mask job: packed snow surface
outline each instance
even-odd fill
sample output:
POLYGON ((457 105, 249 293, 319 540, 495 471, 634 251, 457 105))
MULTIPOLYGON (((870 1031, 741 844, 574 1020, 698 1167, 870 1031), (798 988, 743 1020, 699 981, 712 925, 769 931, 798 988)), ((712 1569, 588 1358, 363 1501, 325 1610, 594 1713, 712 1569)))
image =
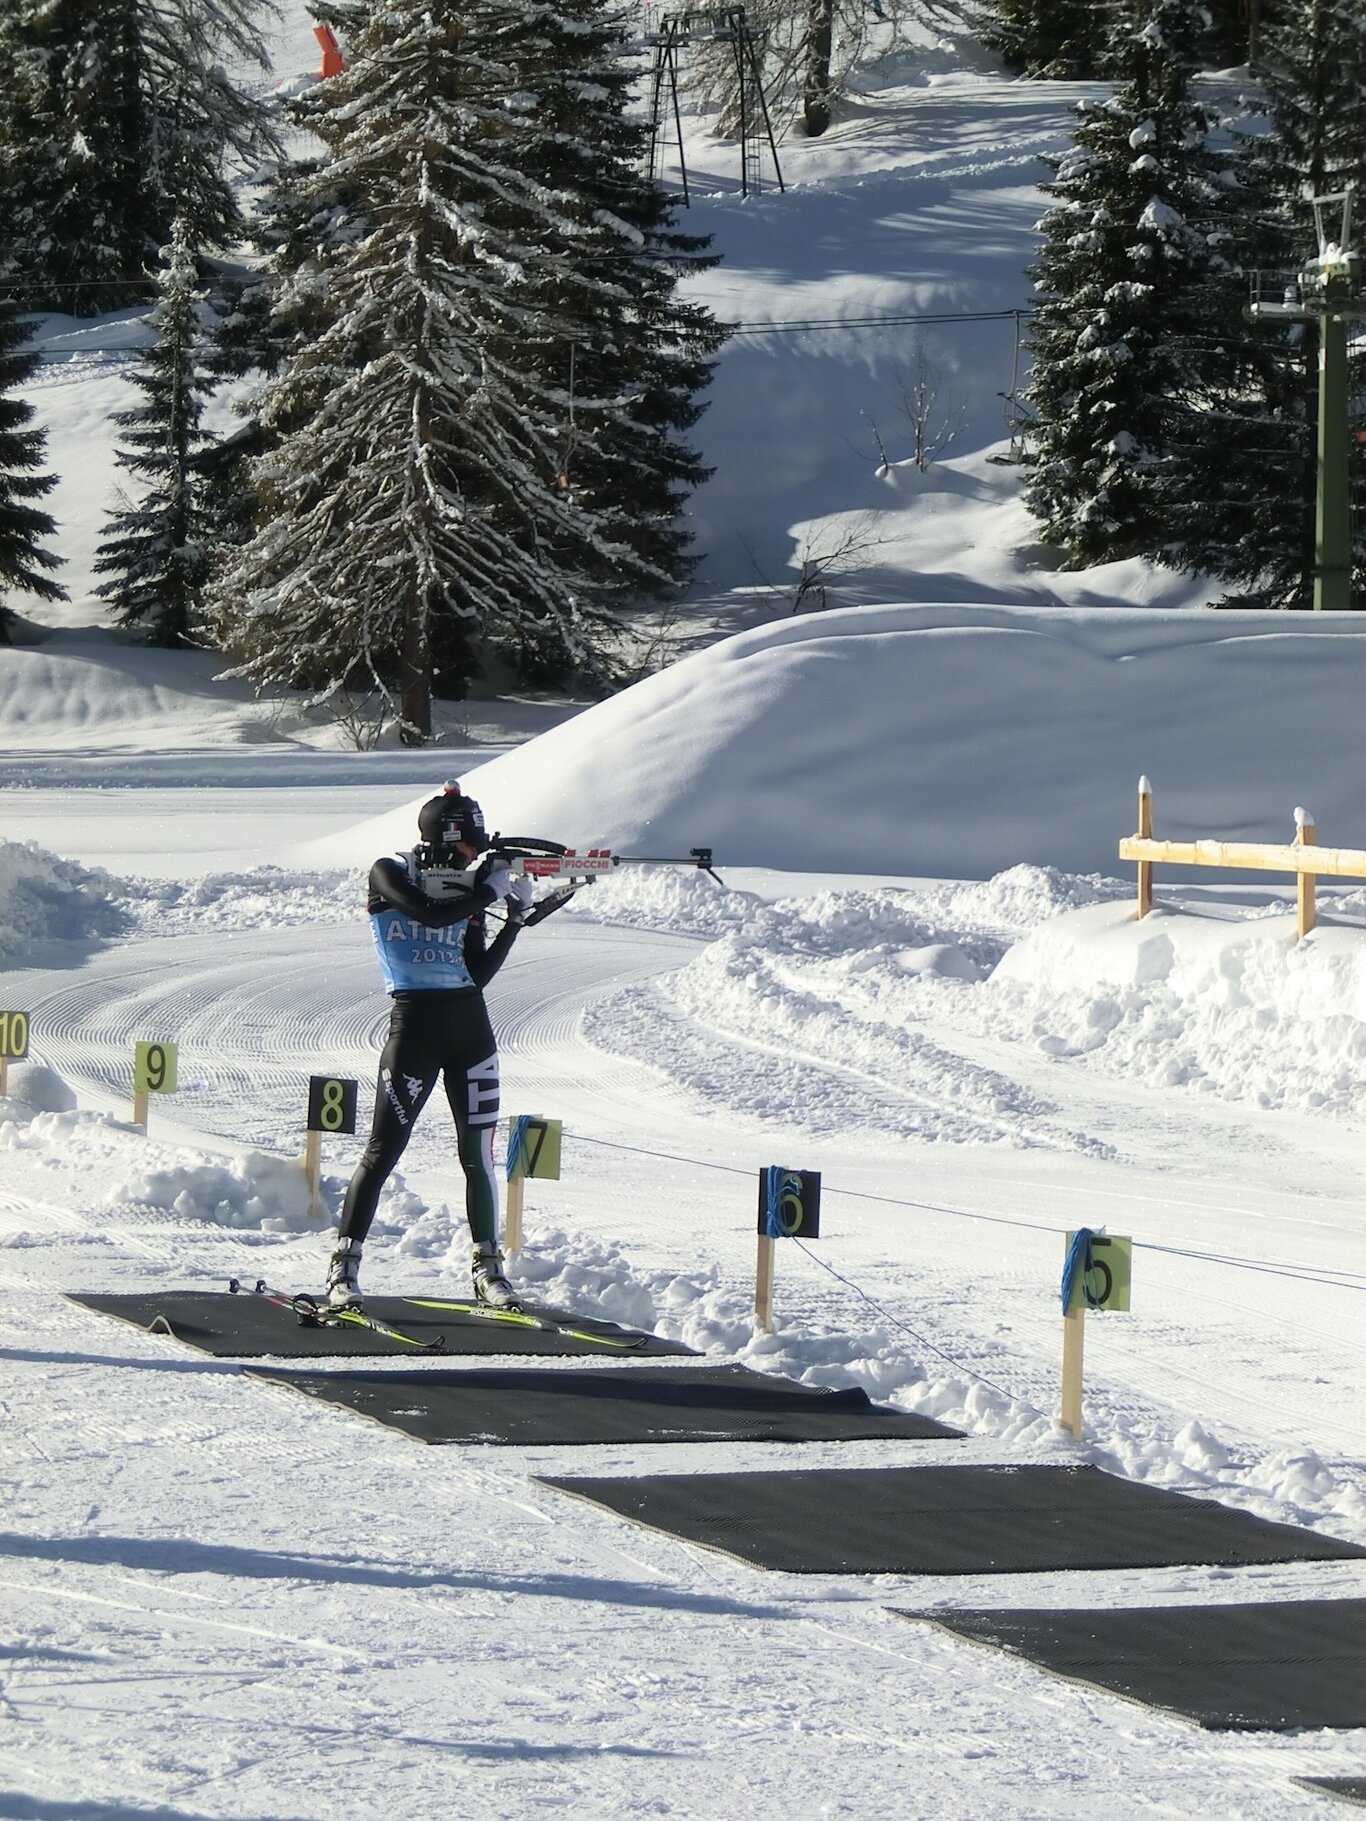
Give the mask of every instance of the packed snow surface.
MULTIPOLYGON (((908 1749, 925 1758, 906 1814, 960 1816, 1122 1812, 1134 1794, 1173 1813, 1290 1814, 1291 1773, 1352 1771, 1349 1735, 1234 1742, 1057 1689, 887 1617, 889 1606, 1137 1604, 1347 1595, 1366 1583, 1356 1564, 936 1580, 764 1576, 556 1499, 529 1474, 907 1463, 904 1444, 426 1451, 338 1412, 280 1399, 222 1363, 73 1309, 61 1289, 221 1287, 230 1275, 315 1287, 327 1252, 296 1155, 307 1072, 369 1074, 384 1011, 359 910, 359 876, 267 866, 171 881, 65 862, 29 842, 0 846, 0 902, 69 880, 71 956, 56 942, 0 981, 34 1015, 35 1048, 0 1107, 0 1254, 15 1337, 12 1706, 29 1724, 0 1814, 81 1814, 132 1782, 119 1814, 322 1818, 341 1774, 360 1809, 414 1817, 534 1812, 729 1816, 743 1764, 747 1813, 880 1814, 908 1749), (128 1124, 128 1045, 146 1034, 179 1040, 181 1087, 140 1132, 128 1124), (831 1703, 859 1712, 858 1747, 828 1800, 830 1752, 848 1741, 831 1703), (1060 1738, 1088 1781, 1061 1794, 1051 1767, 1060 1738), (109 914, 102 925, 79 913, 96 877, 109 914)), ((1169 891, 1140 925, 1125 881, 1020 864, 976 883, 623 869, 525 938, 490 994, 511 1108, 558 1113, 566 1127, 564 1181, 530 1186, 528 1243, 514 1270, 529 1294, 677 1337, 706 1356, 870 1396, 967 1430, 966 1444, 915 1444, 913 1460, 1077 1462, 1366 1543, 1362 1344, 1363 894, 1339 893, 1303 943, 1277 896, 1169 891), (1057 1429, 1057 1283, 1066 1230, 1085 1221, 1135 1238, 1135 1313, 1092 1319, 1084 1442, 1057 1429), (776 1334, 752 1325, 753 1214, 756 1170, 776 1159, 823 1171, 823 1240, 780 1257, 776 1334)), ((469 1248, 445 1119, 431 1110, 386 1190, 365 1259, 372 1290, 461 1294, 469 1248)), ((107 841, 124 825, 136 859, 141 791, 103 791, 107 841)), ((333 1216, 360 1139, 329 1141, 323 1197, 333 1216)))
MULTIPOLYGON (((1350 617, 1216 614, 1207 585, 1131 562, 1069 576, 1035 543, 1002 430, 1043 171, 1082 87, 1009 82, 931 32, 914 56, 863 76, 828 136, 782 143, 788 191, 739 200, 735 146, 689 134, 695 227, 725 256, 697 287, 732 323, 699 438, 714 475, 693 503, 703 560, 694 597, 659 645, 695 655, 588 712, 533 697, 453 706, 441 752, 347 752, 338 730, 220 679, 211 653, 151 654, 111 631, 90 586, 139 316, 48 323, 35 403, 49 435, 71 606, 29 612, 23 646, 0 653, 0 1007, 30 1013, 33 1043, 0 1102, 0 1280, 6 1307, 5 1821, 332 1821, 333 1816, 880 1817, 1006 1821, 1202 1815, 1265 1821, 1322 1807, 1292 1776, 1363 1774, 1361 1734, 1209 1735, 890 1617, 888 1608, 1124 1606, 1363 1596, 1360 1564, 936 1578, 765 1575, 550 1492, 534 1476, 917 1462, 1077 1462, 1366 1543, 1365 890, 1320 882, 1320 926, 1297 942, 1288 881, 1158 872, 1156 910, 1139 924, 1115 852, 1149 773, 1159 836, 1289 840, 1298 803, 1330 845, 1366 845, 1359 795, 1363 632, 1350 617), (321 1223, 299 1167, 307 1076, 354 1075, 364 1105, 387 1015, 362 914, 365 868, 412 842, 415 804, 459 775, 502 829, 656 857, 712 846, 722 882, 690 867, 623 867, 522 939, 490 992, 508 1110, 564 1120, 564 1179, 531 1185, 518 1281, 534 1295, 679 1337, 707 1357, 869 1394, 966 1430, 964 1443, 431 1450, 64 1301, 63 1290, 221 1288, 230 1276, 316 1289, 361 1134, 326 1140, 321 1223), (1134 1238, 1133 1312, 1088 1320, 1085 1438, 1058 1429, 1059 1277, 1067 1232, 1082 1223, 1134 1238), (822 1172, 822 1239, 779 1254, 776 1333, 753 1326, 756 1172, 775 1162, 822 1172), (179 1044, 179 1089, 131 1126, 131 1047, 149 1037, 179 1044), (922 369, 938 388, 953 437, 921 472, 902 405, 922 369)), ((374 1292, 461 1294, 470 1282, 462 1190, 444 1113, 432 1106, 385 1191, 364 1266, 374 1292)), ((283 17, 275 82, 296 89, 318 61, 307 15, 283 17)))

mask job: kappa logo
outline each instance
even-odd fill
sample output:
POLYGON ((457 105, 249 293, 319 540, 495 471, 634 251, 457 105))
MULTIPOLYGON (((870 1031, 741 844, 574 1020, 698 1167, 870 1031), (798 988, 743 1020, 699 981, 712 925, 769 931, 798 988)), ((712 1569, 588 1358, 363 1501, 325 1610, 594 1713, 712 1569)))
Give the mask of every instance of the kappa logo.
POLYGON ((411 1076, 404 1076, 405 1084, 407 1088, 410 1101, 416 1100, 423 1090, 425 1083, 419 1078, 411 1076))

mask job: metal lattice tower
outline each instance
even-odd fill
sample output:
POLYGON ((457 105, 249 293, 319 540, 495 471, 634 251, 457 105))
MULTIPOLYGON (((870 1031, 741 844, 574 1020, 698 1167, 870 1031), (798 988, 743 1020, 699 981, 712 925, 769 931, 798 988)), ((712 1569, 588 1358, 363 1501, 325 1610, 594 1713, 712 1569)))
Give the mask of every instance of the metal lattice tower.
POLYGON ((772 161, 775 180, 780 191, 785 190, 757 52, 758 32, 748 23, 744 6, 717 6, 659 15, 642 39, 653 52, 650 99, 650 177, 662 175, 668 117, 672 118, 684 205, 690 207, 690 201, 678 91, 680 53, 694 44, 729 45, 732 49, 738 94, 741 194, 746 197, 761 190, 762 145, 766 142, 772 161))
POLYGON ((1352 607, 1352 539, 1350 477, 1348 324, 1366 321, 1366 260, 1351 247, 1353 189, 1312 198, 1319 252, 1292 276, 1258 274, 1249 311, 1251 318, 1314 322, 1318 328, 1320 353, 1314 583, 1313 607, 1333 611, 1352 607))

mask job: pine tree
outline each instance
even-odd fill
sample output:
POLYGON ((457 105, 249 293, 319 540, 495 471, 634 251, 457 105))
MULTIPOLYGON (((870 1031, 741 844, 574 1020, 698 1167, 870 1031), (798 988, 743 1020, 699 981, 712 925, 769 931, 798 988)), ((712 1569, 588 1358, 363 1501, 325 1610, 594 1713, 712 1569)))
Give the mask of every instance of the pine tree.
MULTIPOLYGON (((1272 321, 1256 330, 1259 359, 1250 383, 1220 406, 1220 435, 1190 493, 1180 530, 1185 563, 1217 574, 1232 586, 1235 604, 1307 609, 1313 596, 1319 338, 1315 324, 1272 321)), ((1263 121, 1240 139, 1238 206, 1226 212, 1230 241, 1240 266, 1274 281, 1266 287, 1275 299, 1316 249, 1314 219, 1307 199, 1356 185, 1360 211, 1366 211, 1366 18, 1358 8, 1328 0, 1280 0, 1264 14, 1258 72, 1264 84, 1263 121)), ((1366 589, 1366 462, 1357 450, 1358 587, 1366 589)), ((1366 361, 1358 364, 1356 423, 1366 429, 1366 361)), ((1366 239, 1358 222, 1357 245, 1366 239)))
MULTIPOLYGON (((641 231, 600 221, 573 189, 529 173, 539 99, 525 74, 544 51, 548 9, 531 0, 470 0, 426 6, 410 0, 375 13, 351 41, 348 73, 323 85, 314 124, 332 154, 326 169, 302 188, 304 200, 355 196, 362 235, 325 249, 295 274, 281 303, 286 316, 302 298, 327 309, 323 330, 295 353, 262 399, 261 426, 277 443, 254 467, 265 524, 213 589, 224 633, 244 654, 244 671, 262 682, 376 688, 397 699, 406 740, 426 738, 437 653, 457 690, 491 654, 514 653, 527 668, 604 678, 603 624, 584 599, 595 579, 631 568, 653 583, 665 579, 622 535, 629 514, 589 483, 561 485, 569 411, 564 360, 589 306, 606 315, 621 302, 608 277, 592 272, 589 254, 640 245, 641 231)), ((587 383, 577 401, 585 416, 626 439, 630 416, 617 371, 610 395, 587 383)))
POLYGON ((0 92, 0 280, 29 307, 51 307, 84 314, 116 308, 148 292, 156 255, 178 212, 188 217, 201 244, 225 243, 240 225, 227 162, 255 159, 278 146, 266 104, 242 92, 225 72, 222 59, 265 61, 265 48, 252 21, 264 0, 10 0, 0 24, 0 63, 7 75, 0 92))
POLYGON ((110 577, 96 592, 113 605, 119 625, 144 631, 154 645, 177 646, 194 643, 207 571, 200 479, 192 459, 204 441, 196 355, 199 332, 196 291, 197 249, 185 218, 177 221, 159 284, 159 300, 151 318, 157 337, 133 383, 144 393, 144 403, 116 415, 115 422, 127 433, 116 460, 143 484, 136 501, 123 494, 93 564, 96 572, 110 577))
POLYGON ((1101 74, 1106 52, 1105 14, 1089 0, 991 0, 978 29, 983 43, 998 54, 1009 70, 1033 78, 1074 80, 1095 78, 1101 74))
POLYGON ((1065 550, 1074 567, 1141 555, 1174 562, 1175 519, 1198 451, 1210 440, 1210 402, 1236 391, 1249 359, 1240 285, 1216 243, 1221 203, 1219 168, 1207 149, 1208 116, 1191 98, 1190 77, 1197 66, 1202 11, 1188 0, 1126 0, 1109 54, 1124 78, 1108 102, 1082 104, 1073 150, 1061 160, 1048 190, 1058 199, 1042 224, 1044 244, 1033 272, 1042 295, 1032 326, 1035 363, 1031 392, 1038 419, 1038 460, 1025 489, 1030 508, 1043 523, 1042 539, 1065 550))
POLYGON ((61 309, 80 315, 116 308, 138 296, 156 210, 145 180, 151 141, 144 91, 147 72, 137 0, 19 0, 0 25, 0 58, 8 75, 0 97, 0 245, 5 246, 7 273, 24 307, 61 309))
MULTIPOLYGON (((709 472, 683 437, 703 413, 700 397, 724 333, 705 310, 678 297, 680 277, 711 265, 706 239, 676 231, 670 198, 639 172, 649 129, 629 112, 635 73, 625 54, 628 21, 619 7, 604 0, 562 0, 539 11, 518 53, 523 91, 536 99, 526 110, 524 141, 515 153, 519 170, 560 197, 562 251, 542 295, 531 295, 536 325, 525 346, 561 419, 556 443, 547 448, 547 471, 594 523, 607 520, 623 552, 603 562, 595 532, 582 540, 574 559, 594 581, 597 600, 669 594, 695 567, 682 514, 685 499, 709 472), (558 339, 555 324, 571 323, 568 339, 558 339)), ((508 654, 524 673, 537 671, 533 653, 523 645, 508 654)))
MULTIPOLYGON (((37 370, 40 356, 24 347, 30 331, 13 306, 0 300, 0 589, 20 589, 47 601, 66 600, 66 590, 50 578, 63 560, 44 547, 41 540, 51 537, 57 528, 51 516, 31 503, 49 493, 56 483, 56 476, 39 472, 44 458, 45 434, 29 427, 35 411, 18 392, 37 370)), ((0 597, 0 643, 7 643, 16 617, 12 608, 0 597)))
POLYGON ((145 181, 160 203, 157 224, 160 240, 169 239, 173 219, 181 216, 200 247, 229 245, 241 235, 242 222, 233 182, 234 167, 245 170, 282 151, 278 131, 267 103, 243 88, 227 71, 225 63, 268 71, 269 55, 259 22, 270 0, 141 0, 140 13, 147 67, 147 101, 152 137, 150 165, 145 181))

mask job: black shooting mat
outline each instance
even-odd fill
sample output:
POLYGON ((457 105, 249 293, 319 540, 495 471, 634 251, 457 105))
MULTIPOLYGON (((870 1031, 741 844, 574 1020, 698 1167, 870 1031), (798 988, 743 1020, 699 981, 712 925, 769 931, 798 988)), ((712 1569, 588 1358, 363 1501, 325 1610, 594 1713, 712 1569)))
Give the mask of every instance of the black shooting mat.
POLYGON ((1358 1777, 1324 1777, 1298 1776, 1291 1779, 1292 1783, 1309 1791, 1330 1795, 1360 1806, 1366 1806, 1366 1775, 1358 1777))
POLYGON ((560 1477, 543 1482, 675 1536, 710 1546, 762 1568, 795 1573, 972 1574, 1240 1563, 1366 1556, 1366 1550, 1290 1526, 1268 1523, 1230 1508, 1114 1477, 1091 1467, 949 1465, 884 1469, 824 1469, 614 1478, 560 1477))
MULTIPOLYGON (((175 1290, 118 1294, 67 1293, 70 1301, 174 1338, 207 1353, 226 1358, 429 1357, 410 1347, 362 1327, 312 1327, 301 1324, 292 1311, 245 1290, 240 1293, 175 1290)), ((489 1317, 423 1308, 404 1298, 366 1297, 367 1311, 422 1341, 442 1340, 445 1355, 521 1356, 540 1355, 635 1359, 643 1356, 692 1355, 692 1349, 664 1339, 577 1314, 528 1307, 528 1313, 565 1321, 599 1339, 592 1341, 489 1317)))
POLYGON ((1020 1656, 1068 1680, 1096 1686, 1143 1704, 1177 1713, 1210 1730, 1283 1730, 1366 1726, 1366 1599, 1350 1599, 1083 1611, 1031 1610, 1003 1612, 967 1611, 901 1612, 902 1617, 927 1620, 957 1635, 1020 1656))
POLYGON ((348 1408, 427 1443, 486 1443, 532 1445, 716 1441, 721 1440, 793 1442, 826 1440, 957 1438, 959 1433, 931 1421, 874 1406, 862 1390, 824 1391, 731 1365, 549 1369, 502 1367, 452 1370, 426 1365, 411 1371, 306 1373, 287 1369, 249 1367, 251 1375, 348 1408))

